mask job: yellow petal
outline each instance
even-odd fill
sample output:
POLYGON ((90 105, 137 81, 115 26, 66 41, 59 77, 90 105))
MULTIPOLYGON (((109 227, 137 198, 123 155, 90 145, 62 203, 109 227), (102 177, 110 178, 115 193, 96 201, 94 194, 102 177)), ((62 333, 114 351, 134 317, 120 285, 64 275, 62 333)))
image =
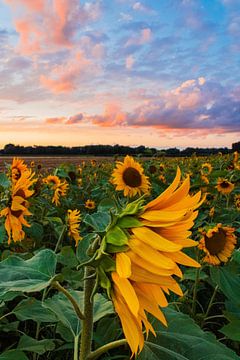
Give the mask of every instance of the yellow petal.
POLYGON ((152 209, 150 210, 158 209, 158 205, 163 203, 165 200, 169 198, 169 197, 178 186, 180 181, 181 176, 181 172, 178 166, 177 168, 177 172, 175 178, 170 186, 161 194, 155 199, 148 203, 145 207, 145 209, 152 209))
POLYGON ((181 250, 181 245, 174 244, 173 242, 169 241, 160 235, 150 229, 146 227, 141 227, 137 228, 132 228, 133 233, 137 238, 153 248, 162 251, 171 252, 175 252, 181 250))
POLYGON ((179 251, 180 252, 172 253, 166 253, 172 260, 178 263, 186 266, 190 266, 199 268, 201 265, 196 261, 184 253, 179 251))
POLYGON ((145 259, 154 265, 157 266, 160 264, 162 268, 169 269, 171 269, 175 267, 175 263, 167 256, 166 256, 139 240, 134 238, 131 238, 128 243, 128 245, 132 251, 144 259, 145 259))
POLYGON ((183 204, 182 202, 183 198, 187 196, 189 192, 190 186, 190 180, 189 175, 183 182, 181 186, 163 203, 159 204, 158 209, 168 208, 169 207, 179 202, 181 202, 182 207, 180 208, 186 207, 185 205, 185 201, 183 204))
POLYGON ((113 281, 119 290, 121 294, 125 300, 130 310, 136 318, 138 316, 139 306, 139 302, 133 287, 128 279, 119 277, 119 276, 116 272, 112 272, 112 277, 113 281))
POLYGON ((175 222, 183 219, 183 217, 186 213, 186 212, 185 208, 184 210, 176 211, 169 211, 157 210, 153 210, 147 211, 140 215, 142 219, 158 222, 167 222, 167 221, 171 222, 175 222))
POLYGON ((136 282, 144 282, 153 284, 157 284, 163 286, 169 286, 175 284, 175 280, 169 276, 163 276, 152 273, 147 270, 140 267, 135 264, 132 264, 132 274, 130 278, 132 280, 136 282))
POLYGON ((169 270, 162 268, 160 262, 158 266, 156 266, 149 262, 148 260, 144 259, 136 254, 132 251, 128 251, 126 254, 128 255, 131 260, 131 262, 144 269, 154 274, 160 275, 163 276, 168 276, 174 274, 175 272, 174 273, 175 268, 169 270))
POLYGON ((116 270, 119 276, 125 278, 126 278, 130 277, 131 273, 131 261, 129 257, 124 253, 117 253, 116 256, 116 270))

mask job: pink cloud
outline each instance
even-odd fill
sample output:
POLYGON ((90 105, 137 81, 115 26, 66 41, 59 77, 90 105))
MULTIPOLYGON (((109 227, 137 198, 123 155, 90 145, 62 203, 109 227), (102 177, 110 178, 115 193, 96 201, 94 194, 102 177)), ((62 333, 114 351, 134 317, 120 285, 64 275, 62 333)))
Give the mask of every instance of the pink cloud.
POLYGON ((25 54, 50 53, 60 49, 72 47, 75 43, 75 37, 81 26, 85 25, 89 21, 95 20, 100 14, 100 3, 89 4, 87 3, 81 6, 79 0, 52 0, 48 1, 44 0, 5 0, 12 8, 15 15, 15 27, 20 36, 20 41, 19 48, 21 52, 25 54), (16 11, 21 8, 20 12, 16 11))
POLYGON ((49 118, 45 119, 45 123, 48 124, 60 124, 65 123, 63 122, 67 119, 64 117, 52 117, 54 118, 49 118))
POLYGON ((102 127, 111 127, 115 126, 124 125, 126 120, 126 115, 121 109, 118 103, 110 103, 106 105, 104 114, 102 115, 87 116, 85 117, 87 120, 92 122, 93 124, 98 125, 102 127))
POLYGON ((67 124, 76 124, 80 123, 83 119, 84 117, 82 113, 78 113, 80 114, 77 114, 68 118, 68 120, 64 123, 67 124))
POLYGON ((75 89, 81 76, 90 70, 92 63, 91 61, 87 59, 83 53, 78 50, 69 60, 62 64, 58 65, 54 65, 50 70, 48 75, 44 74, 40 75, 40 83, 54 93, 69 92, 75 89))

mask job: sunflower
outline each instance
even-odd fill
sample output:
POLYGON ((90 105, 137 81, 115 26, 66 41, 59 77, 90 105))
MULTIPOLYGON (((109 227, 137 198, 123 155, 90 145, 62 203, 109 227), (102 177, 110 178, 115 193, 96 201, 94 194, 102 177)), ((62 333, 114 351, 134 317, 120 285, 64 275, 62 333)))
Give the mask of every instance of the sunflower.
POLYGON ((234 188, 234 184, 227 180, 228 179, 222 178, 218 178, 216 187, 219 193, 223 194, 227 194, 231 193, 234 188))
POLYGON ((158 179, 163 183, 165 184, 166 183, 166 179, 164 175, 160 174, 162 175, 159 175, 158 179))
POLYGON ((11 174, 12 182, 16 182, 21 176, 21 174, 28 170, 27 166, 24 161, 24 160, 17 158, 13 158, 13 159, 11 167, 11 174))
POLYGON ((57 207, 60 203, 60 198, 61 196, 65 196, 69 186, 65 180, 62 183, 59 177, 55 175, 50 175, 43 179, 43 181, 47 184, 51 186, 50 187, 54 190, 54 193, 52 199, 52 203, 54 203, 57 207))
POLYGON ((233 162, 236 163, 238 162, 239 156, 238 152, 236 150, 233 154, 233 162))
POLYGON ((181 278, 182 274, 179 264, 186 266, 201 267, 198 263, 183 252, 182 248, 196 246, 197 242, 190 239, 191 229, 198 214, 197 209, 205 199, 200 200, 202 192, 189 196, 190 181, 188 176, 180 185, 181 172, 178 167, 176 176, 172 184, 158 197, 147 204, 137 216, 138 226, 127 229, 129 234, 126 252, 116 252, 116 271, 111 273, 112 283, 112 290, 111 295, 115 309, 119 316, 125 336, 133 354, 136 354, 142 350, 144 343, 143 329, 144 325, 147 336, 150 330, 155 336, 155 332, 145 313, 150 313, 167 326, 166 320, 160 308, 169 305, 165 295, 171 291, 182 297, 183 294, 181 288, 173 277, 175 275, 181 278))
POLYGON ((212 171, 212 165, 209 163, 203 163, 201 166, 203 175, 206 174, 204 175, 209 175, 212 171))
POLYGON ((95 209, 96 205, 94 201, 89 199, 85 202, 85 208, 90 209, 95 209))
POLYGON ((222 224, 218 224, 212 228, 205 230, 204 229, 200 230, 202 237, 199 243, 199 248, 204 251, 206 255, 203 259, 203 262, 206 262, 212 265, 218 265, 222 262, 227 262, 233 251, 235 247, 237 241, 233 231, 236 229, 226 226, 222 226, 222 224))
POLYGON ((116 186, 116 190, 123 191, 125 196, 131 197, 143 193, 149 193, 150 184, 148 178, 144 175, 144 171, 141 165, 137 162, 130 156, 126 155, 123 162, 118 161, 115 169, 112 174, 113 179, 112 182, 116 186))
POLYGON ((76 248, 78 244, 78 243, 82 238, 79 233, 80 221, 81 221, 80 212, 79 210, 68 210, 67 219, 68 233, 69 237, 73 238, 76 244, 76 248))
POLYGON ((12 239, 15 242, 23 240, 25 236, 22 226, 30 227, 30 224, 26 221, 25 216, 32 215, 28 210, 29 203, 26 199, 33 195, 34 191, 28 189, 38 180, 33 178, 35 174, 28 171, 24 171, 20 177, 15 183, 15 179, 12 184, 11 195, 7 207, 0 211, 0 216, 6 216, 5 224, 5 228, 7 232, 8 236, 8 243, 9 245, 12 239))

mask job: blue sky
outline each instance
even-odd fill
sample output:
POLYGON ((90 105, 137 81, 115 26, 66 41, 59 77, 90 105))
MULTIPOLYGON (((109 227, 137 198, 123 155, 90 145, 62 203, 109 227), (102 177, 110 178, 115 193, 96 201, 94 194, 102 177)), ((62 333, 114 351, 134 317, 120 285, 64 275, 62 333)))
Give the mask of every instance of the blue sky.
POLYGON ((234 142, 239 141, 240 125, 240 2, 236 0, 163 0, 159 1, 105 0, 88 1, 70 0, 3 0, 0 4, 0 73, 1 77, 0 96, 0 147, 9 142, 20 144, 61 144, 70 146, 90 144, 108 144, 141 145, 161 147, 212 146, 230 146, 234 142))

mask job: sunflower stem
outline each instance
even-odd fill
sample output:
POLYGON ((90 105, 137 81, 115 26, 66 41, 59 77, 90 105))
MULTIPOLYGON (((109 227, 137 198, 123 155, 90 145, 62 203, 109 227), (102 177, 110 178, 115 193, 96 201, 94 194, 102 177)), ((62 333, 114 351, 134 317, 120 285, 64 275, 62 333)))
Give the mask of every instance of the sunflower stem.
POLYGON ((95 283, 95 279, 90 277, 93 273, 94 269, 90 266, 86 266, 84 278, 85 278, 84 285, 84 316, 85 318, 82 323, 81 343, 80 346, 80 355, 79 360, 86 360, 88 356, 91 352, 92 337, 93 327, 93 301, 91 301, 91 298, 92 292, 94 288, 95 283))
POLYGON ((213 292, 212 296, 210 300, 206 311, 203 317, 202 324, 203 325, 207 319, 213 303, 216 295, 219 288, 219 287, 220 286, 216 285, 213 292))
POLYGON ((102 346, 96 350, 92 352, 88 355, 86 360, 95 360, 99 358, 102 354, 107 352, 108 351, 117 347, 122 346, 128 343, 126 339, 122 339, 120 340, 114 341, 109 343, 102 346))
POLYGON ((201 268, 197 268, 195 280, 193 292, 193 296, 192 309, 192 316, 194 317, 196 313, 197 296, 197 293, 199 280, 201 268))
POLYGON ((54 250, 55 254, 56 253, 61 242, 66 229, 66 226, 64 225, 60 234, 54 250))

